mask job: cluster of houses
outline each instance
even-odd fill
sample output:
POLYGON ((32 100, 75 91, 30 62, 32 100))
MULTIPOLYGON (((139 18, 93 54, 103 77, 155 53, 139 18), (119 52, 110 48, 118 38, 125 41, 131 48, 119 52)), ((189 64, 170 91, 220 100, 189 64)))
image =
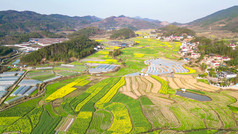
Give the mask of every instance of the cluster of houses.
MULTIPOLYGON (((184 36, 173 36, 175 35, 167 36, 159 36, 156 34, 151 34, 143 36, 143 38, 152 38, 164 41, 168 42, 171 41, 180 41, 184 40, 186 38, 184 36)), ((190 39, 190 40, 194 37, 189 35, 186 37, 187 38, 186 39, 190 39)))
MULTIPOLYGON (((185 39, 185 37, 183 36, 176 36, 173 35, 169 36, 160 36, 156 38, 160 40, 167 41, 167 42, 170 41, 181 41, 185 39)), ((192 40, 193 36, 188 35, 187 37, 186 35, 186 39, 192 40)))
POLYGON ((200 64, 204 63, 210 68, 214 68, 218 67, 222 65, 225 65, 225 61, 229 61, 232 60, 228 57, 223 57, 218 55, 212 54, 207 55, 209 56, 205 56, 203 60, 202 59, 200 63, 202 63, 200 64))
POLYGON ((185 58, 184 60, 187 62, 191 60, 191 58, 196 59, 197 59, 201 56, 200 53, 195 52, 197 51, 197 47, 199 43, 192 43, 188 42, 187 44, 187 42, 183 42, 181 46, 180 47, 180 52, 181 56, 184 56, 185 58))

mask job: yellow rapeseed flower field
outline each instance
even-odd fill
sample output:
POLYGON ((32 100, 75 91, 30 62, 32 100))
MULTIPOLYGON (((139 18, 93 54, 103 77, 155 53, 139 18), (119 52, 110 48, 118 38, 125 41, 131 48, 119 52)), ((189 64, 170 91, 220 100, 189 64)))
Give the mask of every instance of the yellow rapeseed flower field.
POLYGON ((123 86, 124 84, 125 86, 125 79, 126 78, 122 77, 119 82, 112 87, 109 91, 110 92, 106 92, 108 93, 102 97, 98 102, 96 102, 95 106, 99 108, 103 108, 103 105, 111 100, 114 95, 118 92, 119 88, 123 86))
POLYGON ((75 81, 68 84, 62 87, 46 98, 46 102, 47 100, 48 102, 56 99, 63 98, 63 97, 77 89, 78 88, 72 88, 81 82, 85 80, 86 79, 80 78, 76 79, 75 81))
POLYGON ((134 52, 134 56, 138 58, 140 58, 144 57, 145 54, 135 53, 134 52))

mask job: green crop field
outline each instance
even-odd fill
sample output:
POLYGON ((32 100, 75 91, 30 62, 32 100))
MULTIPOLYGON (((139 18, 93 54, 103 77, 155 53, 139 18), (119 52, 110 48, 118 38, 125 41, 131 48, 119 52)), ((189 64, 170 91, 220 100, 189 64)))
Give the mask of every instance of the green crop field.
POLYGON ((52 117, 47 110, 44 110, 40 118, 40 122, 37 125, 33 130, 32 132, 33 134, 44 133, 44 132, 49 133, 53 133, 56 131, 54 130, 58 124, 61 120, 61 117, 52 117))
POLYGON ((95 112, 93 116, 93 119, 91 123, 89 129, 88 127, 87 133, 92 133, 90 134, 98 133, 102 133, 104 132, 109 128, 112 121, 111 122, 112 118, 112 115, 108 112, 103 110, 99 110, 95 112))

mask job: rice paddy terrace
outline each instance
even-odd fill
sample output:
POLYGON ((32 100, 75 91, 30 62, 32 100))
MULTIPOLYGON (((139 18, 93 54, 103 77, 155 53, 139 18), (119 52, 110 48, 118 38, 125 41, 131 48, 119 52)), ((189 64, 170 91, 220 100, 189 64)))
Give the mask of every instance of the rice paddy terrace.
MULTIPOLYGON (((238 116, 238 92, 229 90, 222 91, 218 88, 199 81, 194 76, 195 70, 185 66, 181 62, 162 59, 157 58, 161 56, 165 56, 168 50, 171 56, 176 56, 176 51, 178 48, 178 43, 164 43, 154 40, 148 40, 137 38, 133 40, 142 42, 138 46, 122 49, 123 54, 116 58, 126 58, 125 63, 127 67, 119 69, 119 71, 99 76, 89 75, 80 75, 67 78, 52 82, 46 85, 44 95, 30 100, 0 112, 0 133, 25 133, 23 134, 33 133, 37 134, 42 133, 57 133, 61 134, 86 133, 90 134, 111 133, 128 134, 149 133, 163 133, 167 134, 184 133, 215 133, 226 133, 235 134, 238 130, 237 122, 238 116), (181 88, 185 88, 187 93, 208 97, 211 100, 201 101, 180 96, 176 94, 181 88), (149 75, 126 75, 138 72, 149 75), (149 43, 150 47, 146 47, 149 43), (160 51, 161 48, 164 52, 160 51)), ((98 67, 92 68, 92 70, 107 71, 116 67, 112 65, 121 65, 118 61, 108 56, 108 48, 88 57, 82 63, 93 64, 103 64, 98 67)), ((29 73, 28 77, 37 77, 41 71, 29 73)), ((49 70, 49 78, 55 77, 49 70)), ((48 75, 46 72, 41 74, 48 75)))

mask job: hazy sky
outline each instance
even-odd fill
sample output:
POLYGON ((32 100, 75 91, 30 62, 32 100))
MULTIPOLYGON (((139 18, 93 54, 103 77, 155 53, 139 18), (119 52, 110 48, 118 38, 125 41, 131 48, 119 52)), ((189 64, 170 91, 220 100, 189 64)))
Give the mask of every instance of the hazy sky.
POLYGON ((106 18, 106 17, 123 15, 133 17, 137 16, 165 21, 174 22, 189 22, 196 19, 203 17, 215 12, 238 4, 238 0, 0 0, 0 10, 15 10, 22 11, 27 10, 34 11, 39 13, 48 14, 62 14, 72 16, 77 16, 94 15, 101 18, 106 18))

